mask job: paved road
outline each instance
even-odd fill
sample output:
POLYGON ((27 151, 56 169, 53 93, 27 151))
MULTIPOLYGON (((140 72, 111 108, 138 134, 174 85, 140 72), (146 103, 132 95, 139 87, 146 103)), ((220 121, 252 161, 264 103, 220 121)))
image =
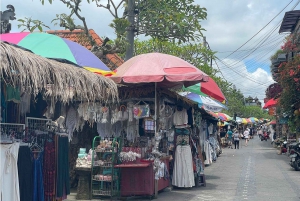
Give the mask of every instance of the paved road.
POLYGON ((270 145, 270 141, 262 142, 257 137, 250 141, 247 147, 243 146, 238 149, 224 149, 222 155, 218 158, 217 162, 205 168, 205 171, 207 183, 207 187, 192 188, 191 190, 183 189, 174 189, 170 192, 163 192, 159 194, 157 201, 240 201, 244 200, 251 201, 300 201, 300 172, 294 171, 288 164, 289 160, 286 155, 277 155, 277 150, 270 145))
MULTIPOLYGON (((262 142, 257 137, 250 141, 247 147, 243 146, 238 149, 224 149, 222 155, 218 158, 217 162, 205 168, 205 172, 207 184, 206 187, 201 187, 189 189, 175 189, 159 193, 157 201, 247 201, 300 201, 300 172, 294 171, 288 164, 289 160, 286 155, 277 155, 277 150, 271 146, 270 141, 262 142)), ((133 200, 143 201, 148 199, 137 198, 133 200)))

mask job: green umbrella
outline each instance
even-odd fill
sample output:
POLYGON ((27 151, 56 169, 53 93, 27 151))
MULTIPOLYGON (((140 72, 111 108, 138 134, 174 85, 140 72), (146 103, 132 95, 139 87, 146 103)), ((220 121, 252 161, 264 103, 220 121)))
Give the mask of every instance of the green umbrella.
POLYGON ((200 84, 196 84, 191 86, 190 86, 186 88, 187 87, 183 87, 184 92, 185 91, 188 91, 202 96, 207 97, 208 95, 200 91, 200 84))

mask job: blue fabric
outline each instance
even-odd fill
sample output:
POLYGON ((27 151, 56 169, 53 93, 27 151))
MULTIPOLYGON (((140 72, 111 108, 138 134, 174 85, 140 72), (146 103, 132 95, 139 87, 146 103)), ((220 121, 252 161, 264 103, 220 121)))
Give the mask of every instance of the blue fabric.
POLYGON ((42 169, 43 163, 43 152, 40 152, 37 158, 35 160, 33 157, 33 201, 44 201, 44 192, 43 175, 43 167, 42 169))
POLYGON ((6 122, 5 115, 6 117, 5 113, 6 105, 5 97, 3 93, 3 91, 1 91, 1 115, 2 121, 0 122, 6 122))

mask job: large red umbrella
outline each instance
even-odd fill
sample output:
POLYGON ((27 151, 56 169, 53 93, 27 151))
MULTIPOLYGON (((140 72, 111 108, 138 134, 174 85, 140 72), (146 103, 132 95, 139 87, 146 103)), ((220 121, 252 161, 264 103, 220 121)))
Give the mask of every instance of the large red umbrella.
POLYGON ((212 78, 208 78, 210 79, 206 82, 200 83, 200 88, 201 92, 202 92, 212 97, 221 102, 222 102, 226 99, 221 90, 216 83, 212 78))
POLYGON ((277 100, 274 100, 273 98, 268 101, 266 103, 263 108, 264 109, 270 108, 276 106, 277 102, 277 100))
POLYGON ((191 92, 201 95, 205 94, 221 102, 222 102, 226 99, 221 90, 216 83, 212 78, 209 78, 207 82, 198 83, 189 87, 185 88, 184 89, 191 92))
POLYGON ((113 80, 117 83, 124 83, 122 84, 131 83, 157 83, 158 86, 172 88, 176 87, 181 89, 183 85, 186 87, 200 82, 201 81, 208 81, 209 77, 204 73, 200 70, 191 64, 177 57, 171 55, 159 53, 149 53, 147 54, 142 54, 134 57, 130 59, 124 63, 116 69, 116 74, 110 77, 113 80))

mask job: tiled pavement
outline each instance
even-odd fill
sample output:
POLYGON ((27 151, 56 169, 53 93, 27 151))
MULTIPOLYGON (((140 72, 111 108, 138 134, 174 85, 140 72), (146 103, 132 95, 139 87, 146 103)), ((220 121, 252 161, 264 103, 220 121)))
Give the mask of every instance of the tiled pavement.
MULTIPOLYGON (((201 187, 189 189, 168 189, 158 195, 157 201, 247 201, 300 201, 300 172, 295 171, 288 165, 289 159, 286 155, 277 155, 277 150, 271 146, 270 141, 265 141, 261 142, 257 137, 250 141, 247 147, 241 145, 240 149, 223 149, 223 152, 216 162, 205 168, 206 181, 207 183, 206 187, 201 187)), ((75 194, 68 196, 68 201, 75 200, 75 194)), ((136 198, 134 200, 142 201, 150 199, 136 198)))

